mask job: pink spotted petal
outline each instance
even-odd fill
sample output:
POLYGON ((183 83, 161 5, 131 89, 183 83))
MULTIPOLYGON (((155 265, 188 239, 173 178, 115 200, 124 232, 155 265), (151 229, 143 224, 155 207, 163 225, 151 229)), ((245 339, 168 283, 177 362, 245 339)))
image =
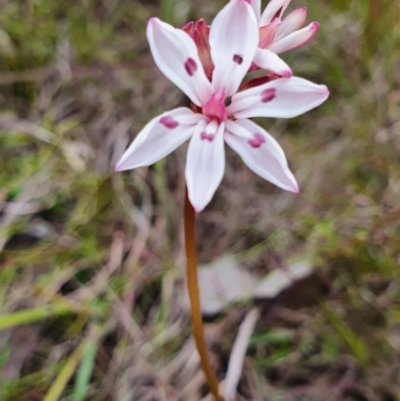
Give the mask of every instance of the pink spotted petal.
POLYGON ((223 177, 225 166, 225 158, 223 134, 224 134, 224 123, 218 124, 214 122, 207 125, 202 121, 196 128, 195 132, 189 144, 185 174, 189 199, 195 210, 199 212, 203 210, 211 200, 223 177))
POLYGON ((329 91, 325 85, 318 85, 304 79, 295 77, 289 78, 282 78, 271 81, 265 84, 242 91, 233 96, 231 105, 227 109, 228 115, 232 115, 237 118, 272 117, 277 118, 291 118, 302 114, 322 104, 329 97, 329 91), (275 96, 270 96, 273 91, 275 96))
POLYGON ((313 21, 311 24, 304 28, 296 31, 281 39, 273 43, 269 46, 269 50, 277 54, 293 50, 302 46, 309 42, 313 38, 317 32, 319 28, 319 23, 313 21))
POLYGON ((168 24, 161 21, 157 18, 151 18, 148 23, 147 34, 152 54, 157 65, 164 75, 176 85, 198 106, 200 106, 207 101, 212 92, 211 84, 207 78, 205 73, 195 44, 192 38, 181 29, 177 29, 168 24))
POLYGON ((267 49, 257 49, 256 54, 254 59, 254 63, 260 68, 271 72, 280 76, 288 78, 292 76, 292 70, 279 56, 267 49))
POLYGON ((280 20, 283 14, 291 1, 292 0, 271 0, 268 4, 263 13, 262 14, 260 21, 260 25, 262 26, 266 25, 270 23, 276 18, 280 20))
POLYGON ((306 20, 307 14, 307 7, 302 7, 304 8, 297 9, 292 12, 284 18, 277 30, 275 37, 275 41, 281 39, 295 31, 299 30, 304 24, 306 20))
POLYGON ((125 152, 115 167, 116 172, 135 168, 143 166, 148 166, 158 161, 173 151, 191 137, 197 124, 205 118, 199 114, 193 113, 190 109, 182 107, 173 110, 156 117, 145 126, 125 152))
POLYGON ((225 90, 225 95, 229 97, 235 93, 239 87, 251 64, 257 48, 258 40, 258 25, 253 11, 250 5, 244 0, 231 0, 218 14, 212 23, 210 31, 209 41, 211 50, 211 55, 215 66, 212 83, 215 91, 225 90))
POLYGON ((298 193, 299 189, 295 178, 289 169, 284 151, 275 139, 265 130, 250 120, 244 119, 243 120, 229 121, 226 125, 226 133, 224 137, 226 143, 236 152, 237 152, 247 166, 258 175, 285 190, 298 193))

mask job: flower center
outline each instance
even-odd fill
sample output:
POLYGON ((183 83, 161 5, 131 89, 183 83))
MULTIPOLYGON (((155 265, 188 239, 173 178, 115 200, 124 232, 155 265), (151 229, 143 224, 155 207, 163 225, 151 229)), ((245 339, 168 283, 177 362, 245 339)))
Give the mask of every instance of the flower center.
POLYGON ((210 98, 203 107, 202 111, 204 115, 210 118, 219 122, 225 121, 227 118, 227 114, 225 106, 225 91, 222 89, 212 94, 210 98))

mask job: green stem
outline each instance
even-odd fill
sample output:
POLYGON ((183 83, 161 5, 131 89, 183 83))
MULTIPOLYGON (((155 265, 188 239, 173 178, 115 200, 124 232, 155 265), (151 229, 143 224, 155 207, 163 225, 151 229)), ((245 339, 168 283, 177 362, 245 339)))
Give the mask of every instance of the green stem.
POLYGON ((188 198, 188 194, 186 190, 184 211, 185 221, 184 227, 185 229, 185 244, 187 260, 187 282, 190 301, 191 312, 193 333, 200 358, 202 368, 206 378, 210 391, 214 396, 217 401, 223 401, 222 397, 219 393, 217 380, 214 372, 209 360, 204 335, 204 331, 200 305, 199 290, 198 286, 197 271, 196 241, 195 234, 195 212, 188 198))

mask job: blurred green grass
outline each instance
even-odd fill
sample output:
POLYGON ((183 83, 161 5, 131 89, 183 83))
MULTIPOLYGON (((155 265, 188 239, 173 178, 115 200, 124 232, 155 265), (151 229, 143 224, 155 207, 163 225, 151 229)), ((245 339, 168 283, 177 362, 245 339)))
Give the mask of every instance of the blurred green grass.
MULTIPOLYGON (((198 370, 185 369, 184 361, 193 353, 188 315, 181 299, 184 275, 182 234, 183 174, 185 149, 179 150, 158 166, 122 174, 112 174, 112 167, 127 143, 151 117, 182 102, 182 95, 159 74, 152 60, 145 37, 146 20, 156 14, 180 27, 189 19, 204 17, 210 22, 224 2, 109 0, 70 2, 2 0, 0 18, 0 306, 0 400, 90 400, 201 399, 201 384, 189 386, 198 370)), ((238 258, 247 268, 259 274, 281 267, 291 258, 311 258, 316 272, 311 280, 296 284, 273 302, 260 302, 263 313, 249 347, 249 357, 239 391, 245 399, 258 399, 273 391, 278 400, 319 399, 329 388, 333 400, 397 400, 400 394, 398 361, 400 326, 399 270, 400 242, 400 122, 400 5, 391 0, 313 1, 293 1, 294 6, 309 6, 309 21, 318 20, 322 26, 312 44, 284 56, 297 75, 328 85, 332 96, 323 106, 294 120, 260 120, 283 146, 303 192, 298 196, 287 194, 251 174, 229 151, 226 176, 210 207, 200 215, 198 225, 199 259, 205 263, 226 252, 242 255, 238 258), (259 386, 251 386, 253 375, 259 386)), ((210 346, 220 377, 224 376, 226 361, 246 305, 241 305, 210 321, 208 326, 210 346)))

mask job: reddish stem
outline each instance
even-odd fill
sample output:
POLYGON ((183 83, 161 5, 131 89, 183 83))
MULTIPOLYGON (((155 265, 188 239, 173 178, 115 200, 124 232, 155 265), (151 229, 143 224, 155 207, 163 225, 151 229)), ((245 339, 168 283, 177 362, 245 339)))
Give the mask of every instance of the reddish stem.
POLYGON ((195 226, 195 212, 188 198, 188 194, 186 190, 184 212, 185 244, 187 260, 187 283, 190 302, 192 323, 193 333, 200 358, 202 368, 206 378, 210 391, 214 396, 217 401, 224 401, 219 393, 217 380, 213 369, 209 361, 207 347, 205 341, 203 324, 201 312, 197 273, 197 260, 196 249, 195 226))

